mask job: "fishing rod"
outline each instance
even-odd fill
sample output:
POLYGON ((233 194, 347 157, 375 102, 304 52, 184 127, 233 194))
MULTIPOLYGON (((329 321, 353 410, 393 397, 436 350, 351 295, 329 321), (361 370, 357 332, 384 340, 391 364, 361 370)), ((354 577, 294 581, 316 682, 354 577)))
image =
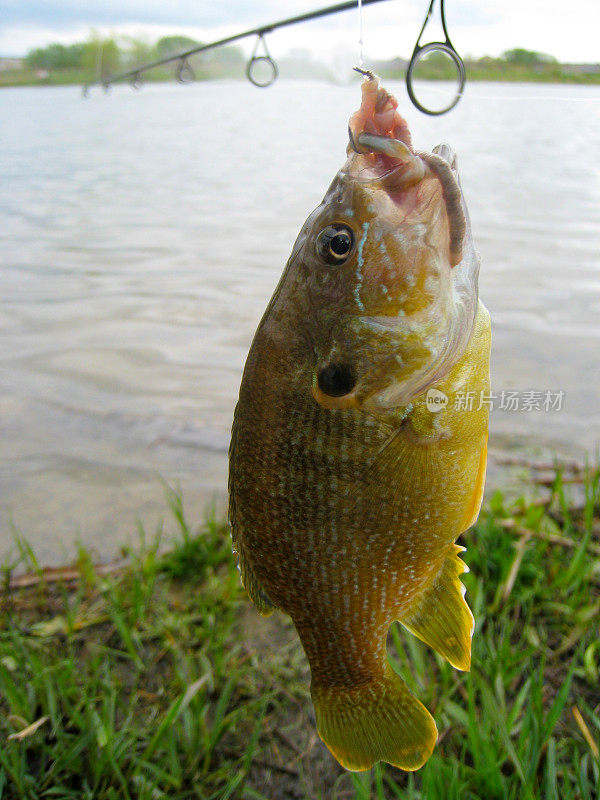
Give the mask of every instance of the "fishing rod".
MULTIPOLYGON (((183 83, 195 80, 194 72, 188 60, 191 56, 235 42, 248 37, 257 36, 256 43, 246 69, 246 75, 249 81, 258 87, 265 88, 274 83, 279 74, 277 64, 267 49, 265 35, 281 28, 349 10, 359 6, 359 0, 347 0, 347 1, 250 29, 209 43, 196 46, 181 53, 159 59, 107 78, 100 78, 83 86, 83 96, 87 98, 90 88, 98 84, 107 91, 117 82, 129 80, 133 88, 140 88, 142 81, 142 74, 150 70, 177 61, 176 78, 183 83), (256 72, 257 66, 268 67, 269 73, 261 79, 256 72), (262 47, 262 54, 258 53, 262 47)), ((453 108, 461 98, 465 82, 465 69, 463 61, 451 43, 447 31, 445 17, 444 0, 440 0, 440 10, 441 22, 445 38, 445 42, 431 42, 425 45, 420 44, 421 37, 432 15, 436 0, 431 0, 427 13, 407 69, 406 78, 407 90, 412 103, 422 112, 431 115, 437 115, 445 113, 453 108), (413 84, 414 69, 420 59, 435 51, 441 52, 450 57, 456 67, 458 80, 458 87, 454 96, 449 104, 440 110, 432 110, 422 104, 415 96, 413 84)), ((360 6, 364 7, 385 0, 362 0, 360 6)))

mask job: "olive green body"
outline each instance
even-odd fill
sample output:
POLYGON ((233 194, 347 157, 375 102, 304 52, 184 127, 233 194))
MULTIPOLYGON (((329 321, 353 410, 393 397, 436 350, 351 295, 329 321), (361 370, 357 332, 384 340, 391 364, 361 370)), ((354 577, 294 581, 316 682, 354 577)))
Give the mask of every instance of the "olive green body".
POLYGON ((384 673, 386 632, 392 621, 403 618, 437 575, 457 536, 473 522, 479 509, 484 481, 488 418, 490 329, 488 313, 480 303, 471 337, 463 357, 435 387, 447 396, 447 406, 437 413, 428 410, 425 393, 391 420, 381 420, 359 409, 324 409, 311 394, 312 365, 298 360, 306 343, 294 337, 291 323, 283 336, 269 309, 258 330, 247 361, 235 417, 231 449, 231 521, 235 548, 240 558, 244 581, 263 614, 273 605, 291 615, 310 661, 313 681, 327 685, 361 683, 384 673))
POLYGON ((317 730, 333 754, 349 770, 369 769, 379 759, 409 770, 419 768, 431 754, 437 737, 436 721, 391 668, 386 657, 387 631, 396 619, 460 670, 470 669, 473 621, 459 576, 465 570, 455 539, 476 520, 484 486, 488 424, 490 317, 477 297, 479 264, 452 149, 443 144, 429 154, 414 152, 406 123, 396 111, 397 102, 369 72, 363 85, 361 109, 350 119, 350 156, 302 228, 282 277, 256 333, 246 364, 233 426, 230 454, 230 523, 242 581, 259 611, 267 616, 277 607, 292 617, 310 663, 317 730))

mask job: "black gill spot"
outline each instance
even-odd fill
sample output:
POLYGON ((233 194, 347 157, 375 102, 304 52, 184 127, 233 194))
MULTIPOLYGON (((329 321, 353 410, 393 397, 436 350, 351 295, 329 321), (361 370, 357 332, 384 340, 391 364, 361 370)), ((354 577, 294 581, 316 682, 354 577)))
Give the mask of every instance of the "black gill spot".
POLYGON ((333 397, 341 397, 351 392, 357 382, 351 369, 348 365, 332 363, 320 370, 317 379, 320 390, 326 395, 333 397))

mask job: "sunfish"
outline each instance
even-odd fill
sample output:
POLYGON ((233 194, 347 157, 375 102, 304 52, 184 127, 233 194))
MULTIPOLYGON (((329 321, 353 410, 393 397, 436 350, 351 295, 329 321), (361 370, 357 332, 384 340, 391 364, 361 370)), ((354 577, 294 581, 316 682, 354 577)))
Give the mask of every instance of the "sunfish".
POLYGON ((276 607, 291 616, 310 664, 312 696, 319 734, 337 760, 349 770, 366 770, 380 759, 408 771, 418 769, 431 754, 437 738, 435 720, 388 664, 385 641, 391 623, 396 620, 460 670, 469 670, 473 621, 459 576, 465 569, 455 539, 476 521, 484 487, 487 448, 490 336, 490 316, 478 298, 479 257, 474 247, 453 151, 445 144, 428 154, 414 152, 407 124, 397 112, 397 102, 370 73, 363 83, 361 109, 350 119, 348 157, 317 208, 303 225, 277 288, 258 327, 246 363, 233 424, 230 452, 230 524, 242 582, 261 615, 269 615, 276 607))

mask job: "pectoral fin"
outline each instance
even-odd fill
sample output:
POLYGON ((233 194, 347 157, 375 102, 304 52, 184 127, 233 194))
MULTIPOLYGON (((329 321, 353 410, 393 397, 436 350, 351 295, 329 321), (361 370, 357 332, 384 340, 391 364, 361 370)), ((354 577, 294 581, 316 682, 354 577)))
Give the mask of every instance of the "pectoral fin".
POLYGON ((473 616, 464 598, 465 589, 458 576, 468 569, 457 554, 465 549, 453 544, 453 553, 446 558, 438 575, 420 598, 418 598, 408 614, 399 621, 412 633, 434 649, 439 654, 451 663, 455 668, 466 671, 470 670, 471 652, 471 641, 474 625, 473 616))

